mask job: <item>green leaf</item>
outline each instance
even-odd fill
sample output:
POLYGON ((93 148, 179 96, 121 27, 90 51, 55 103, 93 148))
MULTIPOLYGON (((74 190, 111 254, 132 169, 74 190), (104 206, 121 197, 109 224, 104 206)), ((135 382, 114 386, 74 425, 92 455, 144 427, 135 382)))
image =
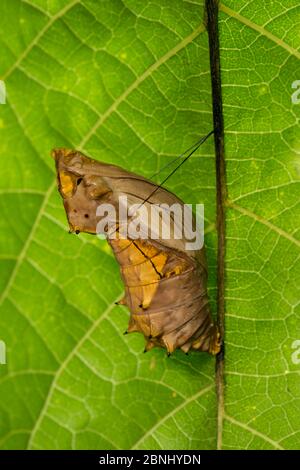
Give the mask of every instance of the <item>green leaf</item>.
POLYGON ((226 380, 224 422, 222 447, 240 449, 299 449, 300 435, 300 364, 293 363, 293 342, 300 339, 299 304, 299 255, 300 241, 299 166, 300 134, 299 129, 300 105, 292 104, 292 83, 300 77, 299 1, 255 2, 226 0, 220 7, 220 30, 225 127, 228 194, 227 230, 226 335, 226 380))
MULTIPOLYGON (((127 310, 113 305, 123 291, 116 263, 106 243, 87 235, 69 236, 63 207, 56 188, 51 147, 80 148, 93 157, 149 176, 212 129, 208 41, 203 21, 203 3, 182 1, 138 1, 1 0, 1 50, 0 77, 7 87, 7 104, 0 106, 1 157, 0 161, 1 251, 0 339, 6 343, 7 365, 0 365, 0 448, 147 449, 216 449, 218 433, 222 448, 299 448, 300 427, 299 408, 299 366, 292 361, 294 340, 300 339, 298 298, 299 294, 299 204, 297 194, 299 175, 299 131, 296 125, 300 107, 291 102, 292 82, 300 78, 299 57, 299 10, 296 1, 274 2, 265 10, 258 1, 225 1, 221 6, 220 31, 228 185, 226 283, 226 381, 223 431, 217 424, 218 403, 215 389, 214 358, 197 352, 187 356, 178 351, 168 359, 162 349, 143 354, 144 340, 138 335, 123 335, 128 319, 127 310)), ((210 139, 168 183, 168 187, 188 203, 205 202, 210 295, 214 312, 216 286, 215 177, 214 148, 210 139)))

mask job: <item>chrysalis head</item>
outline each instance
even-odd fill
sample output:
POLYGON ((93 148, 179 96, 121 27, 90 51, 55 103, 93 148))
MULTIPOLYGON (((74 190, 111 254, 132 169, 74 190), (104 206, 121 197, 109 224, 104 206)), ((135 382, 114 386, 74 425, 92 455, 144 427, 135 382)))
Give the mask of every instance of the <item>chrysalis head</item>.
POLYGON ((95 234, 97 224, 96 215, 96 211, 99 204, 99 199, 108 201, 111 191, 106 182, 101 176, 96 166, 99 163, 81 154, 82 152, 60 148, 52 150, 52 155, 55 160, 57 173, 58 188, 63 200, 71 232, 86 232, 95 234))

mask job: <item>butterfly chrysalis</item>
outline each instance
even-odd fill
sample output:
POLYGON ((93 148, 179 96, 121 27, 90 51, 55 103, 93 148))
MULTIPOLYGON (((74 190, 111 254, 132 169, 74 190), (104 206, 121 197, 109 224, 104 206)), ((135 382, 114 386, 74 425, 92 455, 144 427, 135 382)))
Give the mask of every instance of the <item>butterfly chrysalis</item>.
MULTIPOLYGON (((144 236, 147 222, 133 237, 128 229, 140 207, 148 211, 159 204, 171 207, 175 204, 182 208, 184 204, 177 196, 164 188, 141 176, 127 171, 117 166, 104 163, 90 158, 75 150, 55 149, 52 153, 56 163, 58 188, 62 197, 71 232, 99 233, 99 220, 104 220, 104 214, 99 218, 99 207, 114 207, 117 215, 117 222, 110 224, 110 219, 101 232, 106 232, 106 237, 120 266, 121 275, 125 288, 125 296, 119 303, 128 307, 130 311, 130 318, 127 332, 141 332, 146 340, 145 352, 156 346, 164 347, 170 355, 177 347, 187 353, 191 349, 217 354, 220 350, 220 334, 217 326, 212 320, 207 293, 207 266, 204 248, 187 250, 185 238, 176 238, 174 227, 168 238, 161 237, 161 226, 150 239, 144 236), (135 204, 135 211, 124 218, 120 218, 120 199, 125 198, 128 203, 135 204)), ((192 150, 177 167, 181 166, 211 133, 195 145, 192 150)), ((162 184, 177 170, 175 169, 168 176, 162 184)))

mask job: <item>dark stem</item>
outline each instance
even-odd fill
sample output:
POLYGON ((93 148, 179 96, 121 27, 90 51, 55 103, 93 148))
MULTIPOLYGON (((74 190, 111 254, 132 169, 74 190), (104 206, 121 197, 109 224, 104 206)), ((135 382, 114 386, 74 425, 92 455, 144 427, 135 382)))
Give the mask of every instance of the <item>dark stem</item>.
MULTIPOLYGON (((219 42, 218 23, 218 0, 206 0, 207 27, 209 39, 210 60, 212 95, 214 131, 216 171, 216 210, 217 214, 216 218, 218 238, 217 273, 217 320, 222 340, 224 339, 225 301, 225 203, 227 195, 226 190, 226 179, 224 149, 224 130, 222 106, 221 79, 219 42)), ((224 342, 221 351, 217 356, 216 367, 216 379, 218 403, 218 449, 221 449, 222 445, 223 416, 224 412, 224 342)))

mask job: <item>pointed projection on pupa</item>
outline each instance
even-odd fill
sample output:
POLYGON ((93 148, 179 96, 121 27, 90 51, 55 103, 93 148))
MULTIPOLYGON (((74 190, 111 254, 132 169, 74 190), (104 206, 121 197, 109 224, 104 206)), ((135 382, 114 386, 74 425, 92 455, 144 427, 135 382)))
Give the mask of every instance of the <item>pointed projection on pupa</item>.
MULTIPOLYGON (((125 295, 120 303, 127 306, 131 313, 127 332, 141 332, 146 340, 145 352, 156 346, 165 348, 170 355, 177 347, 187 353, 190 349, 217 354, 220 350, 220 336, 217 325, 212 321, 207 294, 207 267, 204 248, 194 251, 185 249, 185 239, 176 239, 173 232, 169 239, 158 238, 154 239, 146 239, 142 237, 126 238, 118 236, 120 226, 115 224, 113 232, 116 236, 107 239, 120 266, 121 275, 125 288, 125 295)), ((127 171, 117 166, 103 163, 90 158, 75 150, 55 149, 52 153, 56 164, 58 189, 62 197, 71 232, 97 234, 97 208, 102 204, 111 204, 118 210, 120 196, 127 196, 129 204, 139 204, 149 208, 154 204, 184 204, 177 196, 139 175, 127 171)), ((130 214, 122 226, 130 223, 130 214)))

